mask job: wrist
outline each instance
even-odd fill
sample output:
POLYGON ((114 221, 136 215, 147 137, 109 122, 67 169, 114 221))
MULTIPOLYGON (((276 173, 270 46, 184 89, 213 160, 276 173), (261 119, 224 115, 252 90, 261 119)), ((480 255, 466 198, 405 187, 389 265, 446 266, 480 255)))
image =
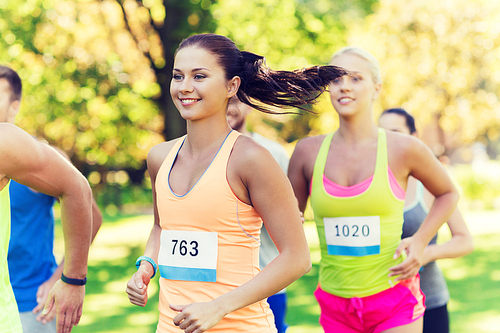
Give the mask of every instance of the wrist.
POLYGON ((224 295, 221 295, 221 296, 211 301, 211 302, 213 306, 219 313, 222 317, 224 317, 229 313, 235 310, 236 309, 231 309, 229 308, 231 303, 228 299, 224 299, 228 296, 224 295))
POLYGON ((434 252, 433 250, 435 246, 436 245, 430 244, 432 245, 428 245, 424 250, 424 261, 423 265, 436 260, 438 259, 434 256, 434 252))
POLYGON ((141 261, 140 265, 139 266, 138 271, 144 271, 145 273, 146 274, 150 276, 150 280, 151 279, 155 276, 156 272, 152 264, 146 261, 141 261))
POLYGON ((86 277, 82 279, 66 277, 62 272, 61 276, 61 280, 67 284, 79 286, 83 286, 86 284, 87 280, 87 278, 86 277))
POLYGON ((156 274, 158 267, 157 269, 157 265, 153 259, 149 257, 145 256, 140 256, 136 261, 136 267, 139 271, 140 267, 148 267, 143 265, 148 265, 153 268, 153 272, 150 278, 153 278, 156 274))
POLYGON ((414 235, 411 239, 411 243, 410 243, 413 250, 417 250, 423 252, 427 246, 428 242, 421 238, 414 235))

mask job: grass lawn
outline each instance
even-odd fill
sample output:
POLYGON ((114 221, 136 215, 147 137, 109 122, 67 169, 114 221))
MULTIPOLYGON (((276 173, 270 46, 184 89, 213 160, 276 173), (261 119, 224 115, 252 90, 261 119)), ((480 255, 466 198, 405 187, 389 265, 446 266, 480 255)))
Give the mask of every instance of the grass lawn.
MULTIPOLYGON (((135 259, 142 254, 152 223, 152 216, 142 215, 111 219, 106 219, 90 251, 88 281, 84 306, 84 312, 81 323, 72 331, 76 333, 95 332, 145 333, 154 332, 158 318, 158 281, 156 277, 150 285, 148 306, 141 308, 130 304, 125 293, 126 283, 135 271, 135 259)), ((464 258, 440 261, 440 265, 446 275, 452 299, 449 304, 452 333, 485 333, 500 332, 500 232, 475 235, 475 251, 464 258)), ((311 271, 287 288, 289 300, 289 309, 286 320, 290 326, 288 333, 316 333, 323 332, 318 323, 319 309, 313 294, 317 284, 319 253, 315 226, 308 221, 305 226, 312 253, 313 267, 311 271)), ((56 248, 62 248, 62 243, 57 243, 56 248)))

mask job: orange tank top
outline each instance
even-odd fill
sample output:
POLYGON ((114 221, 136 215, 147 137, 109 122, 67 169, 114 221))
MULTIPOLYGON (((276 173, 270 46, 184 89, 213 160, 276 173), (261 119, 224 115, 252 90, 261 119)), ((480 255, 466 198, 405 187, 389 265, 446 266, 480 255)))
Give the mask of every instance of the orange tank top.
MULTIPOLYGON (((178 153, 184 142, 185 136, 175 144, 163 162, 158 172, 155 185, 157 206, 162 232, 158 263, 160 274, 160 295, 159 306, 160 314, 157 332, 183 332, 173 324, 173 318, 178 314, 169 308, 169 304, 184 305, 196 302, 208 302, 247 282, 259 272, 259 239, 262 220, 253 207, 242 202, 234 194, 227 181, 227 163, 235 142, 240 134, 231 130, 210 165, 195 185, 185 195, 176 195, 169 186, 169 175, 178 153)), ((273 315, 266 301, 266 299, 228 314, 208 332, 276 332, 273 315)))

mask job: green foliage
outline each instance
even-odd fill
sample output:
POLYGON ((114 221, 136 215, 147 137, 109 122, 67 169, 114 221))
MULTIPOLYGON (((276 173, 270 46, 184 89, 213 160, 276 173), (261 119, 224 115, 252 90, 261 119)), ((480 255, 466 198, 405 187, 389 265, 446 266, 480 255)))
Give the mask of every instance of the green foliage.
MULTIPOLYGON (((0 61, 16 69, 23 80, 24 88, 21 112, 17 119, 17 124, 31 133, 66 151, 76 165, 82 169, 84 165, 109 168, 131 167, 140 168, 150 147, 163 140, 162 131, 168 139, 182 134, 184 124, 170 100, 169 85, 173 51, 181 40, 191 34, 214 31, 229 36, 243 49, 264 54, 272 67, 289 69, 327 63, 334 48, 345 42, 344 12, 348 18, 362 16, 369 12, 374 0, 342 1, 334 4, 326 0, 281 1, 199 0, 184 1, 136 0, 76 1, 50 0, 9 1, 0 0, 0 61)), ((253 125, 289 142, 293 141, 316 129, 315 116, 306 115, 302 117, 257 117, 253 125)))
POLYGON ((161 141, 162 118, 158 114, 158 107, 149 99, 160 91, 151 72, 149 62, 137 48, 129 34, 124 30, 120 7, 110 1, 89 1, 83 2, 54 0, 50 1, 32 0, 27 2, 5 1, 0 2, 0 28, 2 36, 0 43, 0 61, 17 70, 23 81, 23 101, 17 122, 19 126, 67 152, 76 164, 140 167, 150 147, 161 141))
POLYGON ((485 137, 496 142, 499 136, 500 119, 498 115, 500 104, 498 97, 500 93, 500 63, 498 53, 500 42, 500 31, 498 27, 500 16, 500 8, 496 2, 485 0, 467 1, 463 0, 451 1, 416 0, 407 1, 387 0, 381 2, 374 13, 350 31, 349 43, 362 46, 374 54, 378 59, 382 67, 384 84, 380 99, 380 109, 389 107, 402 106, 413 113, 424 124, 435 122, 458 143, 468 143, 474 141, 479 137, 485 137))
POLYGON ((462 164, 454 166, 453 171, 453 175, 462 193, 463 200, 467 203, 470 208, 481 209, 485 209, 500 208, 500 162, 494 161, 484 163, 462 164))
POLYGON ((96 201, 103 211, 103 213, 110 217, 118 216, 118 214, 148 212, 152 211, 152 196, 151 189, 138 184, 129 184, 125 185, 115 184, 101 184, 94 188, 94 196, 96 201))

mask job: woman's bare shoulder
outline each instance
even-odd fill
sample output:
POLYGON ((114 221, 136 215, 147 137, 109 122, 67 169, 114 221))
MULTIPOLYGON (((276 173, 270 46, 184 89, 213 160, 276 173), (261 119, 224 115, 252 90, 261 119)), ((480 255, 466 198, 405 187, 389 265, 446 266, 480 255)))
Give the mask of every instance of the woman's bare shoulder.
POLYGON ((231 156, 241 163, 247 165, 247 163, 258 163, 263 158, 265 159, 269 152, 269 151, 250 137, 240 135, 236 141, 234 145, 233 150, 231 156))
POLYGON ((158 170, 162 163, 165 159, 171 150, 174 145, 183 138, 179 138, 160 143, 152 147, 148 153, 147 160, 149 170, 158 170))
POLYGON ((326 134, 323 135, 319 135, 307 137, 301 139, 297 142, 297 146, 308 148, 320 147, 326 136, 326 134))
POLYGON ((314 161, 317 155, 322 143, 327 135, 319 135, 317 136, 313 136, 304 138, 298 141, 294 149, 291 160, 295 164, 297 160, 308 161, 314 161))
POLYGON ((425 144, 417 138, 413 136, 392 131, 386 131, 387 135, 387 145, 389 150, 398 152, 398 155, 404 158, 409 157, 409 154, 415 153, 421 150, 426 148, 425 144))

